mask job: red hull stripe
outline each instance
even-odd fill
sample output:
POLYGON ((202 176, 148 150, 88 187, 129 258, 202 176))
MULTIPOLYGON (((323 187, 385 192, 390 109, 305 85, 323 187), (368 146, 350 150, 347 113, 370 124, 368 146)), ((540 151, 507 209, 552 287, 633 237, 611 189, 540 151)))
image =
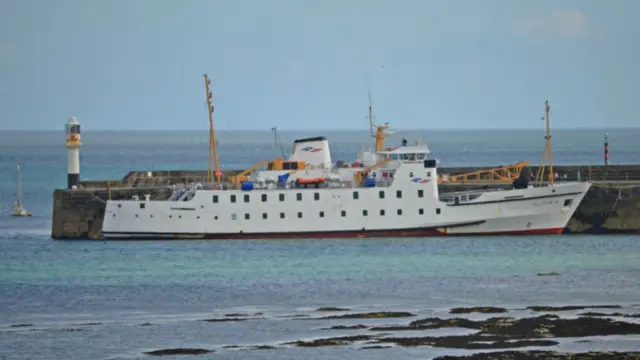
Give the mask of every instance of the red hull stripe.
POLYGON ((426 229, 385 230, 355 231, 336 231, 293 233, 217 233, 198 234, 144 233, 127 233, 123 232, 103 233, 105 239, 120 240, 142 240, 195 239, 226 240, 249 239, 322 239, 345 238, 371 238, 394 237, 422 237, 445 236, 484 236, 507 235, 555 235, 562 234, 564 228, 557 228, 494 232, 489 232, 458 234, 445 233, 433 228, 426 229))

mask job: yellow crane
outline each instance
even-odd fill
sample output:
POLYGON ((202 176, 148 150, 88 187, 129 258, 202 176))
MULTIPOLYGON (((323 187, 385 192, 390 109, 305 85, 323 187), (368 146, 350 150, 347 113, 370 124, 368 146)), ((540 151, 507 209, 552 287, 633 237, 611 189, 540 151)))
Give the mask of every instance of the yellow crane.
POLYGON ((503 182, 509 182, 518 178, 523 168, 528 167, 530 162, 524 161, 515 164, 502 167, 481 170, 469 173, 461 174, 450 176, 445 180, 441 178, 439 179, 439 183, 480 183, 503 182))
POLYGON ((377 163, 367 167, 359 171, 354 174, 354 181, 359 184, 363 182, 365 177, 369 174, 370 171, 374 169, 384 165, 391 161, 391 158, 385 158, 385 159, 377 163))

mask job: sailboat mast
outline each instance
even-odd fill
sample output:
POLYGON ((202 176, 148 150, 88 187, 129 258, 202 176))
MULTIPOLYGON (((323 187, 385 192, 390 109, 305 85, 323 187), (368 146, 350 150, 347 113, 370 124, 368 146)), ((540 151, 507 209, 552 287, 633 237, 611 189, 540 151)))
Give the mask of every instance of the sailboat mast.
POLYGON ((20 171, 20 167, 18 163, 16 166, 17 172, 16 170, 17 184, 17 202, 20 207, 21 205, 21 190, 20 171))

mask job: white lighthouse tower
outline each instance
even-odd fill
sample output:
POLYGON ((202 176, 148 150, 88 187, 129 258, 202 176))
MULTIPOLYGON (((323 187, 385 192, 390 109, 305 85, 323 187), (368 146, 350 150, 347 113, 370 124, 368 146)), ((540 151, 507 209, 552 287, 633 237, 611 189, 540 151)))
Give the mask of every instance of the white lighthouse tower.
POLYGON ((68 150, 68 169, 67 174, 68 189, 76 189, 79 183, 80 177, 80 166, 79 149, 81 144, 80 123, 75 117, 71 117, 66 126, 66 142, 65 144, 68 150))

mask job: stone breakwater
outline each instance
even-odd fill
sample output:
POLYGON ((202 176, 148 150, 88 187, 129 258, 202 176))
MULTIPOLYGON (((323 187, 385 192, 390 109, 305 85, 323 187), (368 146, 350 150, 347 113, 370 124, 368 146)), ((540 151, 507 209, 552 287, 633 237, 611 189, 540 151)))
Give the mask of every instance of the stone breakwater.
MULTIPOLYGON (((77 239, 100 238, 106 201, 110 194, 112 199, 129 199, 136 194, 143 199, 145 194, 150 194, 152 199, 167 199, 171 193, 170 185, 193 182, 205 182, 207 171, 179 171, 131 171, 122 179, 81 182, 78 190, 59 189, 54 191, 53 212, 51 235, 53 239, 77 239)), ((585 180, 591 179, 594 183, 565 229, 565 233, 582 234, 640 233, 640 166, 630 166, 556 166, 553 171, 561 175, 567 174, 567 181, 585 180)), ((471 183, 460 183, 453 185, 440 185, 440 192, 477 189, 481 186, 490 187, 501 187, 507 184, 478 185, 471 183)), ((483 168, 441 168, 440 172, 452 175, 469 173, 483 168)), ((223 179, 241 172, 238 170, 224 171, 223 179)), ((533 166, 532 171, 538 170, 533 166)))

